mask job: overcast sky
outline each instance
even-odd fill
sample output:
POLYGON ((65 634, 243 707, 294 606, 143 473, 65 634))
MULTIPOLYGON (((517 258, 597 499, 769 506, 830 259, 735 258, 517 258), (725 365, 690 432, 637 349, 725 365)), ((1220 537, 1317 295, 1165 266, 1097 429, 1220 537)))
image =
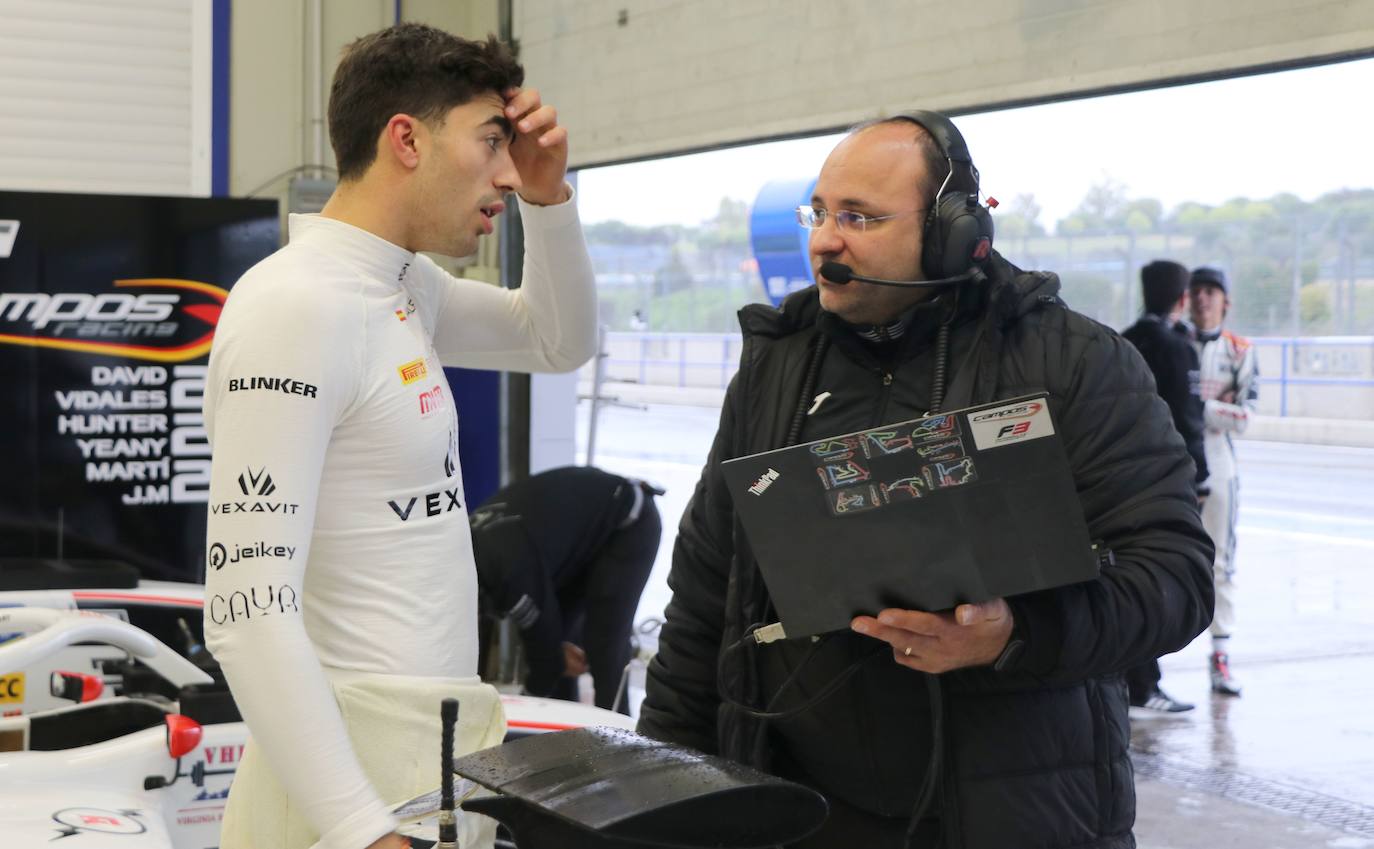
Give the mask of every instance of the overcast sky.
MULTIPOLYGON (((968 116, 956 119, 981 174, 983 191, 1005 202, 1022 193, 1033 193, 1043 210, 1040 221, 1049 228, 1076 207, 1092 183, 1107 176, 1126 185, 1130 197, 1156 197, 1169 209, 1187 199, 1214 205, 1239 196, 1262 198, 1289 191, 1309 200, 1335 188, 1374 188, 1374 59, 1315 68, 968 116)), ((633 224, 694 223, 713 216, 723 195, 752 203, 761 185, 770 180, 814 176, 839 137, 832 135, 582 171, 579 175, 579 204, 584 224, 616 218, 633 224)))

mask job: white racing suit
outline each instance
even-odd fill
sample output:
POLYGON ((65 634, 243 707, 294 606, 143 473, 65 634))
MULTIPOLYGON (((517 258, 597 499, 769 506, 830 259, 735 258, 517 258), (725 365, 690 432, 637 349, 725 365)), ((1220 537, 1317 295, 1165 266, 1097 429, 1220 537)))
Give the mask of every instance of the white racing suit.
POLYGON ((1247 427, 1258 398, 1258 367, 1255 347, 1246 339, 1223 329, 1210 334, 1197 332, 1196 337, 1200 360, 1201 394, 1205 407, 1205 448, 1211 493, 1202 508, 1203 524, 1215 543, 1214 578, 1216 600, 1211 632, 1214 637, 1229 637, 1234 623, 1235 590, 1232 580, 1235 570, 1234 556, 1239 484, 1232 435, 1242 433, 1247 427))

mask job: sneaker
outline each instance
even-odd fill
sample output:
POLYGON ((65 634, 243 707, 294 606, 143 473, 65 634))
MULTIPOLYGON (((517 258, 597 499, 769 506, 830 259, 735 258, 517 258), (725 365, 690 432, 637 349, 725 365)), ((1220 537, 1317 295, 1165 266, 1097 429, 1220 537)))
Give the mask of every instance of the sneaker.
POLYGON ((1211 688, 1214 693, 1231 696, 1240 696, 1241 688, 1232 675, 1229 666, 1229 660, 1227 654, 1219 651, 1211 653, 1210 662, 1210 668, 1211 688))
POLYGON ((1169 696, 1157 687, 1147 698, 1139 702, 1133 700, 1130 706, 1154 713, 1173 714, 1194 710, 1195 705, 1178 701, 1169 696))

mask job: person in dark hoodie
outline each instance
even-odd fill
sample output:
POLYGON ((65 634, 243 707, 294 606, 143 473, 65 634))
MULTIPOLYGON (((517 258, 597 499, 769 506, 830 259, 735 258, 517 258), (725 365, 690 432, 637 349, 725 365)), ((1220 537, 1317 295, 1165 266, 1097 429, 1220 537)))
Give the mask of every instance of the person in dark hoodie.
POLYGON ((919 112, 862 125, 837 144, 822 168, 811 203, 798 209, 818 284, 789 296, 779 309, 754 304, 740 311, 744 345, 710 455, 680 527, 669 582, 673 590, 637 727, 644 734, 751 764, 818 789, 831 805, 826 825, 796 846, 1126 849, 1133 846, 1134 792, 1123 670, 1186 645, 1212 619, 1211 544, 1198 518, 1193 465, 1137 351, 1114 333, 1064 306, 1055 274, 1020 271, 991 249, 992 221, 978 199, 977 172, 955 127, 940 115, 919 112), (855 617, 848 632, 760 644, 752 634, 777 618, 720 472, 722 460, 952 409, 1040 392, 1049 394, 1089 531, 1113 551, 1094 581, 943 611, 882 610, 855 617), (856 275, 902 281, 959 278, 948 286, 885 286, 860 282, 829 263, 843 263, 856 275))
POLYGON ((499 490, 473 510, 469 518, 481 593, 497 614, 510 617, 519 629, 528 669, 523 688, 532 695, 578 700, 577 678, 582 672, 591 671, 596 706, 628 713, 628 699, 616 697, 631 655, 630 634, 641 594, 657 555, 661 537, 661 520, 653 497, 664 491, 641 480, 623 477, 592 467, 569 466, 538 473, 499 490))
MULTIPOLYGON (((1121 334, 1140 351, 1155 380, 1157 391, 1169 407, 1174 426, 1182 437, 1195 466, 1195 489, 1199 499, 1206 499, 1208 492, 1206 482, 1209 473, 1205 450, 1204 404, 1200 392, 1199 356, 1181 319, 1188 305, 1190 272, 1180 263, 1157 259, 1142 268, 1141 277, 1144 310, 1140 319, 1121 334)), ((1126 677, 1131 706, 1155 713, 1172 714, 1192 710, 1194 705, 1174 699, 1160 688, 1161 672, 1157 659, 1151 659, 1127 671, 1126 677)))

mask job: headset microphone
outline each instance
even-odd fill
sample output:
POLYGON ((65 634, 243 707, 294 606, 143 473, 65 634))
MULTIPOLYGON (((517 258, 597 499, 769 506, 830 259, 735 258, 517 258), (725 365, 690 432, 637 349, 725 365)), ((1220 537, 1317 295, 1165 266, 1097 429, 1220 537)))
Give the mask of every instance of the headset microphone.
POLYGON ((831 261, 821 264, 820 273, 827 281, 842 285, 854 280, 877 285, 897 287, 937 287, 955 284, 977 279, 984 275, 976 266, 959 275, 931 280, 893 280, 871 277, 855 274, 848 265, 831 261))

